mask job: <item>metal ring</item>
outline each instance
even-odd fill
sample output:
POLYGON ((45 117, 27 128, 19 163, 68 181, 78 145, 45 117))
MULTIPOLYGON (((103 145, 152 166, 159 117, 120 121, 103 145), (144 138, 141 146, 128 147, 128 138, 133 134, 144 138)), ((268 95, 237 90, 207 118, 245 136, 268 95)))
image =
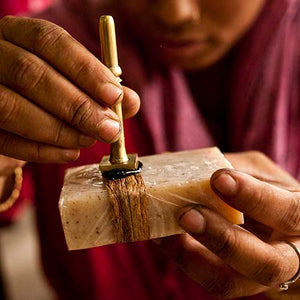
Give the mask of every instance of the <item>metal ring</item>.
POLYGON ((289 280, 280 284, 279 286, 280 290, 284 291, 288 290, 290 284, 294 283, 295 282, 299 279, 300 275, 300 250, 296 245, 289 241, 282 241, 284 242, 290 246, 294 249, 298 257, 299 261, 299 266, 297 271, 295 275, 289 280))

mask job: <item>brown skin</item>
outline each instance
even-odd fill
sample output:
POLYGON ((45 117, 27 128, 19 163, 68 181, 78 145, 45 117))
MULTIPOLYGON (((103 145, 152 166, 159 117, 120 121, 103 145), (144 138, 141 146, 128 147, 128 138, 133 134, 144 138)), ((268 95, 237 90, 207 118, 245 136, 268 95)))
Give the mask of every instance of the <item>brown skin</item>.
MULTIPOLYGON (((109 107, 123 97, 125 118, 135 114, 139 107, 139 99, 135 92, 124 87, 122 92, 116 79, 106 67, 63 29, 47 21, 27 18, 6 17, 0 20, 0 109, 3 116, 0 121, 0 154, 28 161, 62 163, 78 159, 80 148, 89 147, 97 140, 111 142, 117 139, 119 131, 118 118, 109 107)), ((140 28, 150 45, 152 51, 159 51, 164 62, 186 69, 199 69, 215 62, 227 52, 255 20, 263 5, 264 0, 232 0, 228 1, 212 0, 130 0, 110 2, 127 14, 129 20, 134 20, 134 28, 140 28)))
POLYGON ((0 105, 1 116, 0 125, 0 153, 9 156, 27 161, 63 163, 77 159, 79 155, 79 149, 90 146, 97 140, 111 142, 117 139, 119 132, 119 121, 117 116, 109 107, 123 98, 125 118, 135 114, 139 107, 139 98, 135 92, 125 87, 121 88, 117 80, 112 74, 99 60, 61 28, 47 21, 27 18, 6 17, 0 20, 0 105))
MULTIPOLYGON (((236 171, 225 169, 215 172, 211 179, 212 189, 227 203, 245 214, 245 223, 242 227, 231 224, 218 214, 205 207, 185 208, 178 213, 178 219, 181 226, 186 230, 187 234, 165 238, 159 241, 161 248, 166 254, 170 258, 192 278, 218 297, 230 298, 250 295, 265 291, 277 289, 279 284, 293 277, 299 265, 299 261, 294 250, 281 240, 290 240, 300 247, 300 183, 293 178, 260 152, 245 152, 225 155, 236 169, 242 171, 236 171), (237 183, 236 187, 232 186, 233 181, 237 183)), ((290 287, 291 292, 299 286, 299 282, 290 287)))
POLYGON ((118 1, 118 5, 123 7, 122 12, 126 13, 133 30, 142 38, 151 52, 156 52, 163 62, 169 65, 178 67, 187 70, 198 70, 214 63, 224 56, 244 33, 248 30, 255 20, 260 12, 265 2, 264 0, 180 0, 129 0, 125 1, 118 1))
MULTIPOLYGON (((0 92, 0 109, 2 116, 0 123, 0 154, 29 161, 60 163, 75 160, 79 154, 79 149, 90 146, 97 140, 114 141, 118 134, 117 126, 104 126, 104 120, 118 120, 109 107, 123 96, 125 116, 130 117, 138 111, 139 99, 133 90, 123 87, 123 93, 113 88, 119 86, 115 78, 96 58, 58 26, 42 20, 9 17, 0 20, 0 58, 0 92)), ((295 274, 299 261, 293 249, 277 239, 290 239, 300 247, 300 204, 299 183, 284 172, 262 154, 256 153, 229 154, 228 159, 242 172, 222 170, 213 175, 211 181, 212 188, 223 200, 248 215, 245 226, 248 231, 230 224, 219 215, 206 208, 185 209, 179 213, 179 223, 189 234, 163 239, 161 246, 168 256, 172 259, 195 280, 214 294, 225 297, 245 296, 276 287, 281 282, 289 279, 295 274), (238 184, 236 189, 224 174, 231 175, 238 184)), ((115 5, 122 9, 149 49, 158 53, 164 63, 188 70, 198 70, 213 64, 225 55, 254 22, 263 6, 265 0, 136 0, 114 1, 115 5)), ((10 175, 19 163, 2 156, 8 167, 0 175, 0 185, 4 178, 10 175)))

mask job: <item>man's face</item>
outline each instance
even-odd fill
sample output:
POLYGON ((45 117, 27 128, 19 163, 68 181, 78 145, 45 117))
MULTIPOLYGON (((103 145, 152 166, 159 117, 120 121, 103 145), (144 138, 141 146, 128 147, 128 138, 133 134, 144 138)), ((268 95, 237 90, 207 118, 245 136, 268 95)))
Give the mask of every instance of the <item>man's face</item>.
POLYGON ((263 6, 265 0, 127 0, 125 1, 116 1, 116 3, 126 15, 129 23, 134 31, 141 37, 148 48, 156 53, 164 63, 175 66, 187 70, 195 70, 207 67, 222 58, 228 51, 253 23, 263 6))

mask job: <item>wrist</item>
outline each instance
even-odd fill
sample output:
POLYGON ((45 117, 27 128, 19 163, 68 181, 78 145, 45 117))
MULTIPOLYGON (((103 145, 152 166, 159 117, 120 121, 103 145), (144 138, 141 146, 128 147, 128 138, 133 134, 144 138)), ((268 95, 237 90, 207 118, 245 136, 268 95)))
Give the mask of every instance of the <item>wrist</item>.
POLYGON ((6 211, 7 210, 11 207, 12 207, 15 202, 19 197, 22 185, 23 178, 22 173, 22 168, 20 167, 16 167, 12 175, 2 176, 0 178, 0 212, 6 211))
POLYGON ((14 180, 15 176, 14 173, 14 169, 10 175, 6 175, 0 176, 0 203, 5 199, 9 197, 13 190, 14 184, 14 180))

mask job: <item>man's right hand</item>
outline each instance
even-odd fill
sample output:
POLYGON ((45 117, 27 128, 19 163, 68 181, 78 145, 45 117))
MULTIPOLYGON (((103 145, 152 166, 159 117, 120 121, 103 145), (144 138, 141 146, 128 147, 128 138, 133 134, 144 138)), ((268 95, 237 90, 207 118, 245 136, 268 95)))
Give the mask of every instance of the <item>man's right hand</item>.
POLYGON ((124 118, 132 116, 139 110, 139 97, 135 92, 125 87, 121 87, 114 75, 92 54, 83 46, 60 27, 47 21, 36 19, 10 16, 0 19, 0 154, 27 161, 60 163, 72 161, 79 157, 79 149, 91 146, 97 139, 110 143, 116 140, 119 134, 119 120, 117 116, 110 108, 113 104, 123 99, 124 118))

